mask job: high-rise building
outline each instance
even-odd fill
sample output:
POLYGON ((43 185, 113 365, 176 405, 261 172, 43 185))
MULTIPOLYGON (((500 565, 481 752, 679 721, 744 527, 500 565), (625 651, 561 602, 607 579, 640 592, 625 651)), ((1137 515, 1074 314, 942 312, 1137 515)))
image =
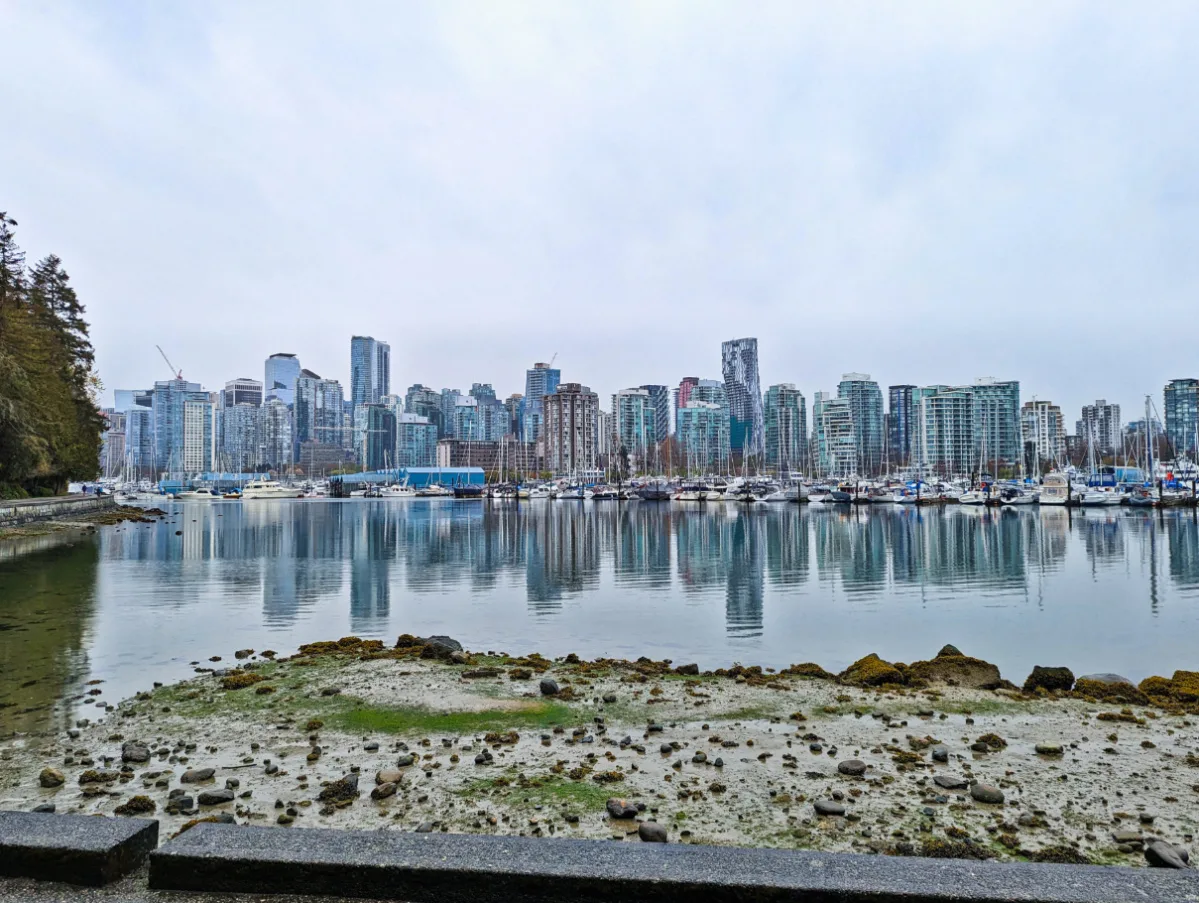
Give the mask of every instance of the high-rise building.
POLYGON ((1024 403, 1021 409, 1022 437, 1026 449, 1031 445, 1035 459, 1034 464, 1039 465, 1043 462, 1051 462, 1056 465, 1063 461, 1066 451, 1064 421, 1060 407, 1049 401, 1035 399, 1024 403))
POLYGON ((383 404, 366 404, 358 407, 364 412, 364 427, 362 433, 362 447, 360 458, 365 470, 371 471, 387 470, 396 467, 396 440, 397 430, 394 412, 383 404))
POLYGON ((285 401, 281 397, 268 398, 259 410, 260 414, 259 435, 261 446, 258 463, 270 468, 281 469, 293 461, 293 432, 292 413, 285 401))
POLYGON ((220 464, 216 469, 239 473, 255 472, 260 462, 262 444, 261 437, 261 420, 260 407, 245 402, 229 407, 223 410, 222 445, 220 464))
POLYGON ((101 435, 100 472, 104 477, 116 477, 125 471, 125 436, 126 412, 110 409, 101 409, 106 424, 101 435))
POLYGON ((1199 380, 1191 378, 1172 379, 1164 388, 1164 411, 1166 435, 1172 452, 1176 457, 1184 455, 1194 461, 1199 457, 1199 439, 1196 434, 1199 429, 1199 380))
POLYGON ((154 414, 151 408, 134 406, 125 411, 125 458, 131 472, 130 477, 137 479, 149 479, 156 474, 156 461, 154 425, 154 414))
POLYGON ((764 405, 766 464, 784 475, 790 471, 802 468, 807 458, 807 418, 805 397, 793 384, 785 383, 772 386, 767 390, 764 405))
POLYGON ((676 413, 676 436, 683 465, 689 473, 706 473, 714 470, 724 472, 728 470, 730 443, 730 420, 726 406, 691 397, 676 413))
POLYGON ((970 388, 941 386, 930 386, 914 390, 913 399, 915 416, 912 443, 912 456, 927 477, 936 474, 943 476, 978 472, 977 444, 974 397, 970 388))
POLYGON ((525 442, 535 442, 541 437, 543 398, 554 393, 560 384, 561 374, 559 369, 553 368, 547 363, 538 363, 526 373, 526 383, 522 419, 523 433, 522 437, 525 442))
POLYGON ((148 409, 152 407, 152 391, 144 390, 119 390, 114 390, 114 412, 122 413, 127 412, 135 407, 143 407, 148 409))
POLYGON ((497 401, 497 395, 491 383, 473 383, 473 384, 469 394, 481 403, 488 401, 497 401))
POLYGON ((730 440, 733 451, 745 457, 762 455, 764 451, 764 417, 759 375, 757 338, 740 338, 722 342, 722 372, 730 413, 730 440))
POLYGON ((618 392, 612 396, 613 429, 615 434, 615 451, 622 449, 629 455, 630 466, 634 472, 645 469, 653 460, 659 437, 657 432, 658 414, 655 405, 655 400, 650 391, 644 388, 630 388, 618 392))
POLYGON ((239 404, 248 404, 259 407, 264 401, 264 387, 262 382, 248 378, 242 377, 226 382, 222 395, 221 407, 230 408, 239 404))
POLYGON ((185 400, 183 408, 183 426, 182 471, 191 474, 213 471, 216 436, 215 405, 208 400, 185 400))
POLYGON ((1022 433, 1020 417, 1020 394, 1018 381, 999 381, 990 376, 976 380, 968 389, 971 393, 973 408, 973 428, 977 461, 991 462, 989 468, 984 464, 982 470, 995 470, 995 462, 1016 464, 1022 460, 1022 433))
POLYGON ((682 379, 679 384, 673 391, 676 431, 677 429, 677 412, 687 404, 690 399, 690 395, 692 388, 699 383, 698 377, 687 376, 682 379))
POLYGON ((434 425, 437 430, 439 439, 445 435, 441 403, 441 394, 430 388, 418 383, 409 388, 405 397, 405 412, 425 417, 434 425))
POLYGON ((855 433, 852 403, 849 398, 830 398, 826 396, 820 400, 819 415, 816 424, 816 431, 820 465, 823 473, 837 477, 859 474, 858 444, 855 433))
POLYGON ((478 440, 491 442, 498 441, 511 432, 511 420, 507 405, 499 401, 491 383, 474 383, 469 394, 478 401, 478 440))
POLYGON ((453 396, 452 422, 453 424, 452 437, 467 441, 480 441, 484 440, 480 416, 480 404, 477 398, 469 395, 462 395, 455 392, 453 396))
POLYGON ((649 393, 655 416, 655 435, 658 441, 662 441, 671 434, 671 391, 668 386, 655 384, 644 384, 639 387, 649 393))
POLYGON ((587 387, 576 383, 558 384, 554 393, 543 397, 544 404, 537 416, 544 415, 543 434, 546 466, 559 475, 570 475, 592 470, 596 464, 599 397, 587 387))
POLYGON ((519 393, 513 393, 504 401, 504 406, 507 411, 509 420, 508 433, 518 438, 523 435, 523 423, 522 419, 523 403, 523 396, 519 393))
POLYGON ((443 388, 440 393, 441 431, 443 437, 453 438, 457 437, 456 408, 458 399, 462 397, 462 393, 458 389, 443 388))
POLYGON ((369 336, 352 336, 351 341, 351 391, 350 400, 353 406, 365 404, 377 404, 382 396, 390 393, 390 348, 389 344, 369 336))
POLYGON ((184 416, 185 404, 190 401, 208 402, 209 394, 198 384, 179 379, 156 382, 152 394, 154 445, 154 469, 160 472, 181 473, 185 470, 183 458, 184 434, 184 416))
POLYGON ((396 425, 396 439, 395 458, 397 467, 433 467, 436 463, 436 454, 438 439, 436 426, 426 417, 417 414, 405 412, 399 415, 396 425))
POLYGON ((723 382, 716 380, 700 379, 690 388, 687 401, 702 401, 720 406, 727 412, 729 411, 729 401, 723 382))
POLYGON ((904 385, 889 386, 889 408, 887 416, 887 457, 895 464, 906 466, 912 461, 913 436, 915 435, 916 423, 913 394, 917 388, 913 385, 904 385))
POLYGON ((845 373, 838 387, 838 397, 849 402, 857 450, 858 469, 865 474, 876 474, 885 470, 884 446, 885 434, 883 398, 879 385, 866 373, 845 373))
POLYGON ((1076 424, 1076 434, 1093 443, 1097 453, 1101 455, 1114 453, 1121 448, 1122 428, 1120 406, 1099 398, 1093 405, 1083 405, 1080 419, 1076 424))
POLYGON ((287 405, 293 404, 294 398, 295 383, 300 374, 301 368, 297 355, 289 353, 278 353, 270 355, 265 364, 265 401, 275 397, 287 405))
MULTIPOLYGON (((344 396, 340 381, 333 379, 325 379, 305 368, 296 382, 294 410, 294 440, 297 447, 297 461, 299 445, 310 442, 333 448, 343 448, 345 444, 344 427, 344 396)), ((312 455, 321 456, 321 451, 313 451, 312 455)))

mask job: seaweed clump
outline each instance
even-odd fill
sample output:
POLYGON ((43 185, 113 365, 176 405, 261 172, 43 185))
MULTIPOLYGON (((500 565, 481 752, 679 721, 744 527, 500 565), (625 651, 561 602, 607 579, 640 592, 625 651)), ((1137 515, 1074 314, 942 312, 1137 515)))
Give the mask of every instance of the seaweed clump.
POLYGON ((1199 672, 1176 670, 1171 678, 1156 676, 1148 677, 1140 683, 1139 688, 1154 703, 1168 708, 1180 704, 1189 706, 1199 703, 1199 672))
POLYGON ((1139 705, 1145 705, 1149 703, 1149 699, 1142 690, 1130 683, 1116 682, 1112 683, 1086 678, 1080 678, 1075 683, 1072 695, 1078 698, 1095 701, 1114 702, 1139 705))
POLYGON ((894 664, 884 661, 876 653, 872 653, 855 662, 838 676, 843 683, 855 684, 867 686, 880 686, 889 684, 902 685, 906 683, 905 675, 894 664))
POLYGON ((116 807, 113 812, 118 815, 129 816, 152 813, 156 811, 156 804, 148 797, 144 795, 136 795, 131 798, 125 803, 116 807))
POLYGON ((793 664, 779 672, 780 675, 801 677, 807 679, 833 680, 835 676, 827 671, 817 663, 809 662, 793 664))
POLYGON ((1092 860, 1080 851, 1068 845, 1060 844, 1027 853, 1031 862, 1084 865, 1090 865, 1094 864, 1092 860))
POLYGON ((245 688, 264 681, 267 679, 263 675, 243 671, 239 671, 222 678, 221 683, 222 689, 229 691, 233 691, 245 688))

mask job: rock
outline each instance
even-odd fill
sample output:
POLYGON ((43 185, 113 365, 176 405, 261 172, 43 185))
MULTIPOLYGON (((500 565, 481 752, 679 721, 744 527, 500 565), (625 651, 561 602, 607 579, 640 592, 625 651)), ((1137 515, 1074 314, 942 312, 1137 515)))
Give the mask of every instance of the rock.
POLYGON ((683 675, 698 676, 700 672, 698 664, 694 663, 677 666, 674 670, 674 674, 683 675))
POLYGON ((420 824, 415 830, 416 833, 432 833, 435 829, 435 824, 429 820, 420 824))
POLYGON ((624 799, 614 798, 609 798, 606 803, 606 810, 609 816, 614 819, 628 819, 635 818, 638 813, 637 807, 624 799))
POLYGON ((945 647, 933 660, 916 662, 909 666, 908 675, 910 679, 922 681, 935 685, 941 684, 959 686, 972 689, 992 689, 1002 685, 1002 679, 998 667, 990 663, 958 653, 954 654, 947 652, 954 647, 945 647))
POLYGON ((381 800, 395 795, 398 786, 395 782, 381 783, 371 791, 371 798, 375 800, 381 800))
POLYGON ((42 770, 39 776, 39 783, 42 788, 55 788, 65 784, 65 776, 61 771, 48 767, 42 770))
POLYGON ((1107 685, 1112 685, 1123 684, 1132 686, 1133 682, 1127 678, 1121 675, 1113 673, 1096 673, 1081 676, 1077 680, 1084 680, 1107 685))
POLYGON ((1064 748, 1059 744, 1044 743, 1035 745, 1035 752, 1039 755, 1056 757, 1064 755, 1064 748))
POLYGON ((969 786, 969 781, 963 778, 947 775, 936 775, 933 780, 937 786, 947 790, 957 790, 964 789, 969 786))
POLYGON ((543 696, 556 696, 561 691, 558 684, 554 679, 546 677, 541 680, 539 686, 540 691, 543 696))
POLYGON ((665 827, 655 822, 642 822, 638 828, 638 836, 642 842, 664 843, 668 843, 668 834, 665 827))
POLYGON ((195 805, 195 801, 192 796, 179 795, 177 796, 172 796, 166 803, 165 809, 168 814, 177 814, 181 812, 193 809, 195 805))
POLYGON ((184 772, 180 779, 181 783, 193 783, 205 781, 213 779, 215 775, 215 768, 204 768, 202 769, 190 769, 184 772))
POLYGON ((1150 867, 1161 868, 1184 869, 1188 867, 1184 854, 1177 848, 1170 844, 1159 840, 1148 845, 1144 850, 1144 855, 1150 867))
POLYGON ((150 814, 156 811, 156 804, 148 797, 144 795, 136 795, 123 804, 118 806, 114 810, 114 814, 125 816, 134 816, 150 814))
POLYGON ((673 752, 673 748, 670 743, 662 743, 659 749, 660 753, 664 755, 668 755, 673 752))
POLYGON ((143 744, 132 741, 123 743, 121 751, 121 758, 123 762, 145 762, 149 761, 151 757, 151 753, 148 747, 143 744))
POLYGON ((846 807, 840 803, 827 800, 818 800, 814 802, 814 808, 817 814, 823 816, 844 816, 846 813, 846 807))
POLYGON ((340 687, 326 687, 321 689, 320 694, 323 697, 328 697, 340 695, 342 691, 340 687))
POLYGON ((611 704, 617 702, 617 695, 614 693, 607 693, 602 698, 604 703, 611 704))
POLYGON ((374 752, 378 751, 379 747, 379 743, 372 741, 364 745, 364 751, 370 752, 374 752))
POLYGON ((949 752, 948 748, 942 745, 937 745, 932 748, 931 753, 933 761, 943 763, 947 763, 949 759, 949 752))
POLYGON ((970 794, 973 799, 978 802, 990 804, 1002 804, 1004 801, 1004 795, 1002 791, 992 785, 978 783, 971 787, 970 794))
POLYGON ((839 763, 837 767, 840 774, 850 776, 861 776, 867 771, 867 764, 859 760, 846 760, 839 763))
POLYGON ((56 808, 55 803, 50 802, 40 804, 31 811, 35 813, 51 814, 56 812, 56 808))
POLYGON ((1076 680, 1073 690, 1075 696, 1089 697, 1098 700, 1139 705, 1147 704, 1149 700, 1145 693, 1126 678, 1121 675, 1110 673, 1084 675, 1076 680))
POLYGON ((464 651, 456 650, 450 654, 450 660, 456 664, 467 664, 469 661, 469 656, 464 651))
POLYGON ((1113 841, 1119 844, 1141 844, 1144 840, 1143 836, 1139 831, 1133 830, 1123 830, 1112 833, 1113 841))
POLYGON ((951 644, 947 644, 938 652, 936 657, 962 656, 963 654, 957 647, 951 644))
POLYGON ((1035 666, 1023 685, 1023 691, 1030 693, 1038 689, 1068 692, 1074 687, 1074 674, 1067 667, 1051 667, 1035 666))
POLYGON ((702 751, 698 751, 693 755, 692 762, 694 764, 705 764, 707 761, 706 753, 702 751))
POLYGON ((200 792, 197 798, 200 805, 212 806, 232 802, 235 797, 233 790, 223 789, 213 789, 200 792))
POLYGON ((382 769, 376 773, 376 784, 384 784, 389 783, 398 784, 403 780, 404 772, 398 769, 382 769))
POLYGON ((877 654, 872 653, 855 662, 838 676, 843 682, 868 686, 876 686, 884 684, 902 684, 907 683, 902 673, 891 664, 881 659, 877 654))
POLYGON ((404 754, 399 757, 397 761, 397 767, 404 768, 411 766, 415 763, 416 759, 415 754, 404 754))
POLYGON ((335 781, 331 782, 320 791, 317 799, 323 802, 334 802, 355 799, 358 795, 358 784, 359 776, 355 773, 351 773, 335 781))

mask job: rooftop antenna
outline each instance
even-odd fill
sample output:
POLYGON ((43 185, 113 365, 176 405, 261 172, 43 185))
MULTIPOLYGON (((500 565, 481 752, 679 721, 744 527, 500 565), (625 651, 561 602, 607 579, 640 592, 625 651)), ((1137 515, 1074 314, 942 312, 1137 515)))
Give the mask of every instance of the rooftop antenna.
POLYGON ((157 350, 158 350, 166 363, 173 374, 175 379, 182 380, 183 378, 181 370, 177 370, 160 346, 156 345, 157 350))

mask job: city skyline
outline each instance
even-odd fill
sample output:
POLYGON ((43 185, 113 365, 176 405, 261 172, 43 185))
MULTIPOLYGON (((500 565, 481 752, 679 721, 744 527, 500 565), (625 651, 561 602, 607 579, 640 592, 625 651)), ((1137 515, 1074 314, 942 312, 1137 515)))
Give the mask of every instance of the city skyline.
POLYGON ((386 337, 394 350, 395 385, 467 386, 482 373, 510 392, 527 361, 556 361, 605 399, 627 386, 676 383, 674 374, 718 375, 706 350, 733 335, 761 336, 760 383, 832 388, 842 372, 869 371, 881 385, 1015 377, 1071 414, 1098 395, 1131 412, 1191 360, 1190 312, 1199 265, 1188 244, 1198 218, 1191 168, 1199 146, 1199 116, 1185 88, 1199 73, 1188 39, 1199 23, 1199 7, 1166 3, 1148 17, 1131 8, 1071 4, 943 6, 927 17, 899 7, 871 10, 796 5, 533 7, 523 16, 447 3, 397 8, 367 3, 351 22, 317 5, 287 20, 253 7, 67 3, 51 6, 17 2, 0 6, 13 71, 47 73, 3 94, 11 122, 0 152, 0 170, 13 173, 5 200, 29 247, 61 254, 88 308, 100 376, 114 389, 162 378, 153 347, 160 344, 190 380, 217 387, 272 351, 295 351, 312 370, 351 386, 342 336, 361 332, 386 337), (1127 348, 1152 347, 1113 366, 1086 337, 1117 325, 1127 348), (213 324, 213 329, 170 329, 169 323, 213 324))

